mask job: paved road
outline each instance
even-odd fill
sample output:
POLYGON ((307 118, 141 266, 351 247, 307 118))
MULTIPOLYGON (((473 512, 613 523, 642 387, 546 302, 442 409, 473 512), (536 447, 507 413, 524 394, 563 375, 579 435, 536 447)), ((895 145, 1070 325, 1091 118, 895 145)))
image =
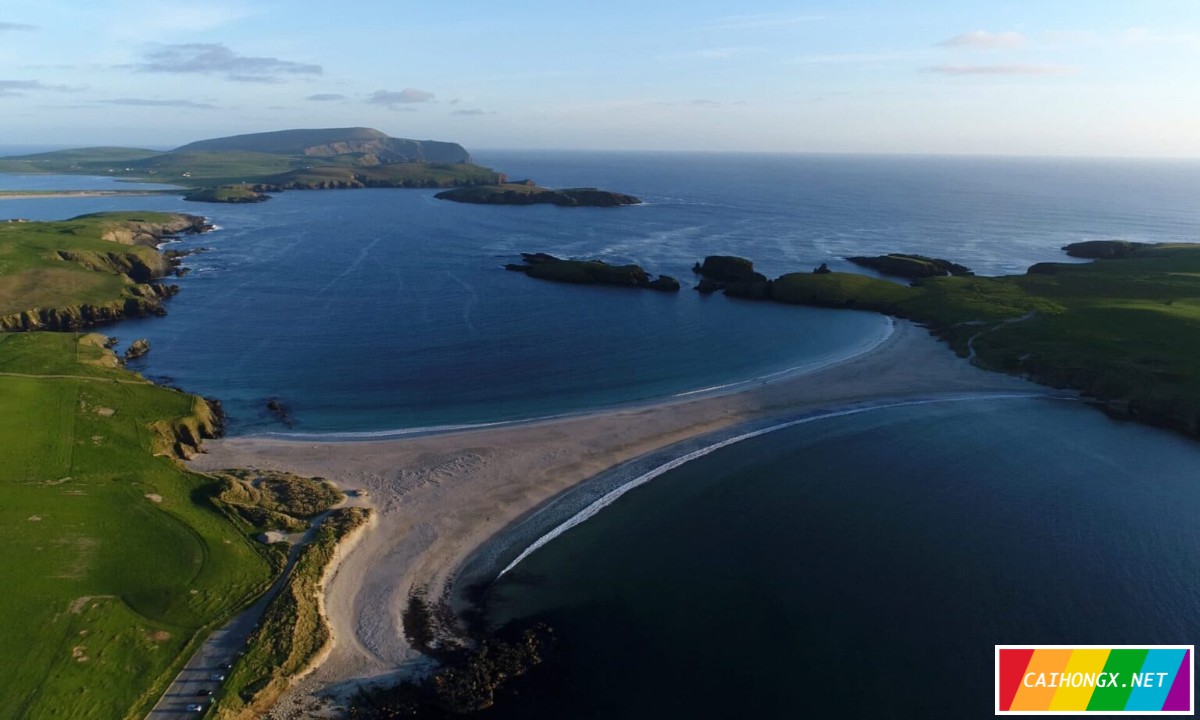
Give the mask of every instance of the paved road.
POLYGON ((207 704, 209 699, 205 692, 218 689, 220 682, 212 679, 212 675, 225 675, 228 671, 223 667, 235 661, 268 605, 284 587, 301 549, 311 541, 320 525, 327 516, 326 511, 313 519, 309 531, 288 537, 292 543, 284 570, 270 588, 257 602, 207 638, 147 716, 147 720, 165 720, 184 717, 198 717, 201 713, 185 709, 191 704, 207 704))

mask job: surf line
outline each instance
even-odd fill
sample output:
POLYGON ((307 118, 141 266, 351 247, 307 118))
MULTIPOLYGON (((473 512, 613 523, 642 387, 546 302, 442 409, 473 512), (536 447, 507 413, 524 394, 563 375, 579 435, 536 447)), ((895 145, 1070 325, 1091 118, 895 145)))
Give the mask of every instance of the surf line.
POLYGON ((571 529, 593 517, 602 510, 630 491, 662 475, 687 463, 729 446, 768 434, 808 423, 880 410, 904 407, 977 400, 998 400, 1039 398, 1060 399, 1064 397, 1046 393, 1011 393, 999 394, 977 393, 970 395, 900 401, 829 411, 792 420, 732 437, 690 452, 663 464, 614 489, 593 502, 536 540, 497 574, 496 579, 502 577, 535 552, 571 529))
POLYGON ((711 393, 732 388, 761 383, 771 382, 784 376, 790 377, 808 375, 833 366, 845 363, 870 353, 891 338, 895 331, 895 320, 889 316, 885 316, 887 323, 883 333, 873 338, 866 344, 839 355, 785 369, 760 376, 734 382, 677 393, 671 397, 680 398, 700 394, 711 393))

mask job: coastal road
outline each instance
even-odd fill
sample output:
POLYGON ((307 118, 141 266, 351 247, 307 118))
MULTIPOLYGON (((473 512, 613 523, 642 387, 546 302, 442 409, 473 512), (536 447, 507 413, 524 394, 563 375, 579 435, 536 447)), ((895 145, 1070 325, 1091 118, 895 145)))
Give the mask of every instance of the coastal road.
MULTIPOLYGON (((188 711, 187 706, 193 704, 209 705, 208 691, 216 691, 222 682, 211 679, 213 675, 228 675, 226 666, 234 663, 269 604, 284 587, 303 547, 314 538, 317 530, 328 515, 328 511, 313 518, 309 529, 302 533, 287 536, 291 543, 285 567, 271 587, 251 606, 208 637, 177 676, 147 716, 147 720, 167 720, 173 718, 202 716, 202 712, 188 711)), ((343 507, 349 504, 360 504, 345 501, 334 507, 343 507)))

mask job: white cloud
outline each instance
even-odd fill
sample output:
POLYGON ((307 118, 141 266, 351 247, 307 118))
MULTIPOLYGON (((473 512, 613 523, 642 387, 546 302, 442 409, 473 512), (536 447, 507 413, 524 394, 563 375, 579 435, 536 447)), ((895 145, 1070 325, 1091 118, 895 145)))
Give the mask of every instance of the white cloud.
POLYGON ((399 106, 430 102, 436 97, 433 93, 412 88, 405 88, 399 91, 377 90, 365 101, 370 104, 380 105, 395 109, 401 109, 399 106))
POLYGON ((938 43, 941 47, 970 47, 988 49, 1010 49, 1024 46, 1028 42, 1023 34, 1011 31, 995 33, 983 30, 979 30, 961 34, 938 43))
POLYGON ((73 88, 68 86, 48 84, 35 80, 0 80, 0 97, 9 97, 22 95, 29 91, 77 92, 83 88, 73 88))

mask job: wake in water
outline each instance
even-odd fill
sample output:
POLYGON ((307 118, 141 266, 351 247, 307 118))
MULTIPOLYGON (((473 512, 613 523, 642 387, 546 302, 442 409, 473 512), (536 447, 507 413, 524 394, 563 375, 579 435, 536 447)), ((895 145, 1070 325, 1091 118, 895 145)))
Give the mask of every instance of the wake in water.
POLYGON ((1032 392, 1028 393, 1005 393, 1001 394, 979 393, 958 396, 886 402, 869 405, 822 412, 738 435, 695 450, 656 467, 605 494, 536 540, 498 573, 497 579, 510 571, 535 552, 568 531, 591 518, 625 494, 678 467, 731 445, 772 433, 812 422, 894 408, 968 401, 1044 398, 1051 399, 1074 399, 1070 397, 1047 392, 1043 393, 1032 392))

